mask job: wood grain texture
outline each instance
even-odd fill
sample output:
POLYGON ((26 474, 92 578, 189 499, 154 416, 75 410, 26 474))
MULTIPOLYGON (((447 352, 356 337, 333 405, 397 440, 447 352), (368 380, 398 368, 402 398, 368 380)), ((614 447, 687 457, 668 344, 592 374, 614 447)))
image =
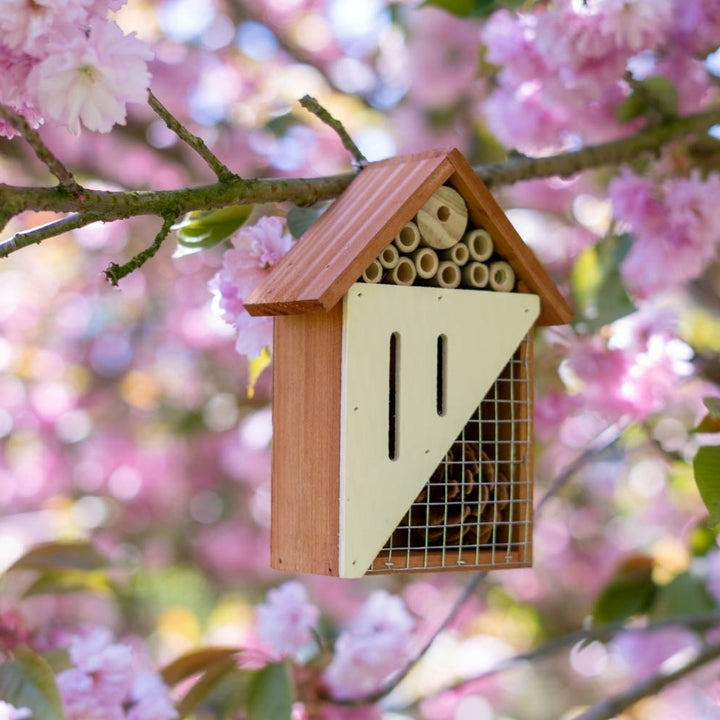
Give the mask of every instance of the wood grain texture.
POLYGON ((253 292, 244 305, 251 315, 273 315, 295 313, 324 312, 334 306, 368 266, 393 239, 440 185, 444 183, 452 170, 444 150, 369 164, 361 170, 350 186, 311 227, 303 237, 272 271, 267 281, 253 292))
POLYGON ((338 575, 340 443, 340 429, 342 350, 342 303, 323 315, 301 315, 276 318, 274 331, 273 406, 274 439, 272 448, 271 545, 271 563, 274 568, 286 571, 338 575))
POLYGON ((484 227, 492 234, 499 254, 512 265, 518 278, 529 291, 540 296, 542 307, 538 325, 564 324, 572 320, 572 310, 533 253, 524 243, 499 205, 459 151, 440 150, 368 164, 350 185, 271 272, 265 282, 252 293, 244 305, 251 315, 277 315, 324 312, 333 307, 368 266, 416 214, 438 188, 445 183, 455 188, 467 203, 471 226, 484 227))

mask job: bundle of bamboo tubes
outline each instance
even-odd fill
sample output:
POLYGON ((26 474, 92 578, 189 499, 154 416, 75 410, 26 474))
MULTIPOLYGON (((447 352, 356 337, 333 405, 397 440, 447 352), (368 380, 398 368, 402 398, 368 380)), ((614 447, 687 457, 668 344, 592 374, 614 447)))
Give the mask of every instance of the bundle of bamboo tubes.
POLYGON ((486 289, 503 292, 513 291, 515 284, 515 274, 511 265, 497 255, 491 235, 484 228, 468 228, 468 207, 458 192, 449 186, 443 185, 432 196, 412 220, 405 225, 393 240, 362 274, 361 280, 368 283, 384 283, 402 285, 429 285, 444 288, 486 289))

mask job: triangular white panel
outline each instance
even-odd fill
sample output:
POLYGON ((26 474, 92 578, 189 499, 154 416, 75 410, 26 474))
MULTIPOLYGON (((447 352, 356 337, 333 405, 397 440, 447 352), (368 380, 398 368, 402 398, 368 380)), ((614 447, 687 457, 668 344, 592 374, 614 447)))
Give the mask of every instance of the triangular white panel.
POLYGON ((340 504, 340 576, 358 577, 363 575, 538 317, 540 305, 537 295, 365 284, 354 284, 344 299, 342 442, 340 504), (395 440, 395 459, 389 458, 390 337, 397 332, 397 366, 395 440), (445 335, 445 412, 437 414, 438 336, 445 335))

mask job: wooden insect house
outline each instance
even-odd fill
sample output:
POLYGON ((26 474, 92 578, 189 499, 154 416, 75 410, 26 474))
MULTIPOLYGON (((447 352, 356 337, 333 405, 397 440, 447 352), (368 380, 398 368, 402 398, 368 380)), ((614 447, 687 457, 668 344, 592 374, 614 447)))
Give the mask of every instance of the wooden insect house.
POLYGON ((252 315, 275 315, 271 553, 273 568, 354 578, 369 573, 523 567, 532 561, 532 466, 533 326, 567 323, 572 315, 565 300, 463 156, 455 150, 397 158, 367 165, 251 295, 245 306, 252 315))

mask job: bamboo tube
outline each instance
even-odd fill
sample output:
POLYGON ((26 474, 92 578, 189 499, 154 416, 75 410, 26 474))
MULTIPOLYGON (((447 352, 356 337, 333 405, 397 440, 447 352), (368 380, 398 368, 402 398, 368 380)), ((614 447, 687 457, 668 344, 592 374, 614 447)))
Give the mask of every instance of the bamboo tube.
POLYGON ((473 261, 464 266, 461 270, 463 287, 480 289, 487 285, 489 278, 489 270, 486 264, 473 261))
POLYGON ((409 257, 400 257, 397 265, 393 269, 386 271, 384 278, 387 282, 398 285, 412 285, 416 278, 417 272, 415 265, 409 257))
POLYGON ((367 283, 375 284, 381 281, 383 274, 383 268, 381 264, 378 260, 374 260, 362 274, 362 280, 367 283))
POLYGON ((442 288, 456 288, 460 285, 461 277, 461 272, 459 267, 450 261, 444 261, 439 264, 437 272, 430 281, 431 284, 442 288))
POLYGON ((489 268, 489 281, 490 287, 494 290, 502 292, 509 292, 513 290, 515 282, 515 273, 511 266, 506 261, 498 261, 492 263, 489 268))
POLYGON ((436 252, 432 249, 428 247, 423 247, 416 250, 412 254, 412 258, 419 277, 423 279, 428 279, 433 277, 437 271, 440 263, 436 252))
POLYGON ((378 259, 383 268, 388 269, 393 269, 397 264, 399 260, 399 254, 398 250, 394 245, 389 244, 378 257, 378 259))
POLYGON ((447 249, 439 251, 438 254, 441 259, 451 261, 459 266, 463 266, 469 261, 469 251, 467 246, 463 242, 459 242, 447 249))
POLYGON ((414 222, 408 222, 401 230, 395 238, 393 242, 400 252, 408 254, 414 251, 420 245, 420 233, 417 226, 414 222))
POLYGON ((464 200, 452 187, 442 185, 418 212, 416 218, 416 222, 422 238, 421 242, 426 245, 435 249, 447 249, 460 240, 467 226, 468 211, 464 200))
POLYGON ((462 241, 468 248, 470 258, 475 261, 482 262, 490 258, 494 250, 494 244, 491 236, 485 229, 475 229, 464 234, 462 241))

